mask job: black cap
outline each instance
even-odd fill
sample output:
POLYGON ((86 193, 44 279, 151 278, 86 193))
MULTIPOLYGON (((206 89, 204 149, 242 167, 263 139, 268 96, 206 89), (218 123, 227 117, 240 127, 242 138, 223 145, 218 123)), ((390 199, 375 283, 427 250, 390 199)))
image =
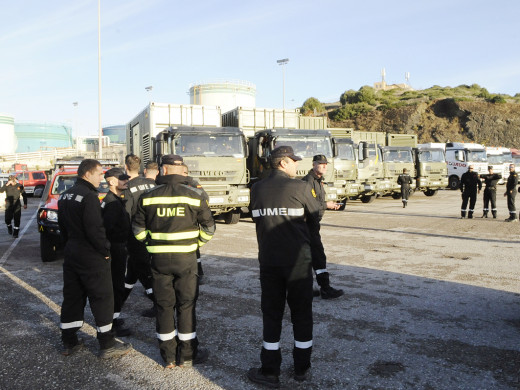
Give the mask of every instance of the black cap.
POLYGON ((120 180, 126 180, 130 178, 130 176, 126 174, 126 173, 123 168, 112 168, 108 170, 107 170, 104 175, 105 179, 108 179, 110 177, 115 177, 119 179, 120 180))
POLYGON ((303 159, 302 158, 298 156, 295 155, 292 147, 290 146, 280 146, 276 148, 271 152, 271 158, 273 159, 275 158, 288 157, 295 161, 299 161, 303 159))
POLYGON ((321 155, 316 155, 314 156, 312 161, 321 164, 328 164, 328 163, 327 159, 325 155, 319 154, 321 155))
POLYGON ((170 154, 162 156, 161 161, 161 165, 179 165, 183 163, 183 159, 181 156, 173 154, 170 154))

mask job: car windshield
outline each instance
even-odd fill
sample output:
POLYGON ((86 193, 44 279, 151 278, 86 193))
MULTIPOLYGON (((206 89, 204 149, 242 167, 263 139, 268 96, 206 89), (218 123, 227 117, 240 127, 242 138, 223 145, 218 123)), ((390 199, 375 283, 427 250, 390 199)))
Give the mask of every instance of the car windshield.
MULTIPOLYGON (((71 188, 75 183, 78 175, 58 175, 54 181, 51 191, 52 195, 58 195, 71 188)), ((108 193, 109 189, 108 184, 104 178, 98 188, 98 192, 103 193, 108 193)))
POLYGON ((312 157, 319 154, 325 155, 327 157, 332 157, 332 151, 330 139, 326 137, 306 137, 298 135, 293 137, 283 136, 278 137, 274 142, 274 148, 281 146, 290 146, 294 149, 294 154, 301 157, 312 157))
POLYGON ((353 144, 337 144, 338 153, 337 157, 344 160, 355 160, 353 144))
POLYGON ((445 162, 444 153, 442 150, 422 150, 424 151, 419 151, 419 161, 422 162, 445 162))
POLYGON ((242 137, 238 135, 221 134, 217 135, 213 134, 196 134, 180 134, 175 138, 173 154, 174 153, 181 156, 206 156, 217 157, 221 156, 244 157, 244 151, 242 137))

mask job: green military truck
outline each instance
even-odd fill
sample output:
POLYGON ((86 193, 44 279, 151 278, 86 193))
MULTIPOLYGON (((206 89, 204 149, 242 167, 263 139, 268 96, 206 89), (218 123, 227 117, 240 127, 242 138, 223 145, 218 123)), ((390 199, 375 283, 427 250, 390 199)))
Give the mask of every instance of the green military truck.
POLYGON ((445 155, 444 148, 431 143, 429 144, 420 144, 414 149, 415 155, 415 161, 417 174, 416 177, 416 191, 422 191, 427 196, 434 196, 439 190, 447 187, 449 182, 448 177, 448 169, 445 155))
MULTIPOLYGON (((413 180, 416 176, 416 172, 412 147, 400 146, 385 146, 381 147, 383 156, 383 162, 385 173, 385 178, 390 182, 390 187, 385 191, 383 195, 390 195, 395 199, 399 199, 401 196, 401 186, 397 183, 398 177, 403 173, 403 169, 407 169, 408 173, 413 180)), ((412 191, 415 191, 415 180, 410 187, 412 191)))
POLYGON ((137 154, 144 164, 148 161, 159 161, 163 154, 176 154, 182 156, 189 169, 189 175, 197 180, 209 196, 209 206, 215 215, 222 215, 226 223, 233 224, 239 222, 241 209, 248 207, 250 198, 249 181, 249 174, 246 167, 247 151, 246 139, 241 129, 233 127, 221 127, 221 117, 220 108, 212 106, 182 105, 151 103, 127 124, 127 152, 137 154))

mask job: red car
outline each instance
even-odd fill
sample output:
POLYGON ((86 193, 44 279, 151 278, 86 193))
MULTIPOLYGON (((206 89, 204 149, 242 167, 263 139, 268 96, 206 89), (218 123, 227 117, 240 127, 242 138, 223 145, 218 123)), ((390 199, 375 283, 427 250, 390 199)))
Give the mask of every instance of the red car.
POLYGON ((15 172, 12 174, 16 175, 18 182, 24 186, 24 189, 27 194, 34 194, 39 197, 47 183, 47 176, 46 171, 40 170, 38 171, 29 171, 15 172))
MULTIPOLYGON (((64 170, 56 170, 44 189, 37 216, 38 231, 40 232, 40 250, 42 262, 46 262, 55 260, 57 250, 62 249, 64 245, 60 232, 58 221, 58 201, 59 195, 74 185, 77 178, 77 166, 65 166, 64 170)), ((104 197, 109 190, 108 185, 104 179, 98 188, 100 201, 104 197)), ((108 163, 103 165, 105 171, 118 164, 117 163, 108 163)))

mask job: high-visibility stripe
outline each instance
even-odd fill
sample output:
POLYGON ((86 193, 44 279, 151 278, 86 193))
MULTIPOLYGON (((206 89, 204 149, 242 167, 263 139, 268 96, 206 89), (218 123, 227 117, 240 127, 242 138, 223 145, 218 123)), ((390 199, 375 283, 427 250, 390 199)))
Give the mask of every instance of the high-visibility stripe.
POLYGON ((197 238, 199 236, 199 232, 198 230, 196 231, 181 232, 175 233, 150 233, 151 238, 155 240, 169 240, 167 241, 181 240, 193 238, 197 238))
POLYGON ((113 319, 117 319, 120 315, 120 312, 114 312, 113 317, 113 319))
POLYGON ((270 343, 263 341, 263 348, 267 350, 279 350, 280 348, 280 343, 278 342, 274 343, 270 343))
POLYGON ((149 295, 153 293, 153 288, 148 288, 150 289, 146 289, 145 291, 147 295, 149 295))
POLYGON ((203 240, 209 241, 213 236, 213 235, 208 234, 201 229, 199 232, 200 238, 203 240))
POLYGON ((135 284, 131 284, 125 283, 125 289, 133 289, 134 285, 135 284))
POLYGON ((60 329, 65 329, 78 328, 82 327, 83 323, 83 321, 73 321, 75 322, 65 323, 60 323, 60 329))
POLYGON ((326 268, 324 269, 319 269, 315 271, 315 274, 318 275, 322 273, 326 273, 328 272, 326 268))
POLYGON ((156 333, 157 338, 162 341, 166 341, 171 340, 176 336, 177 336, 177 330, 175 330, 172 332, 164 334, 156 333))
POLYGON ((295 339, 294 344, 296 348, 305 349, 312 347, 313 342, 312 340, 304 342, 296 341, 295 339))
POLYGON ((193 244, 191 245, 166 245, 148 246, 147 249, 149 253, 189 253, 197 250, 198 246, 198 244, 193 244))
POLYGON ((184 341, 191 340, 196 338, 196 332, 192 332, 194 333, 185 334, 179 333, 178 336, 179 340, 184 341))
POLYGON ((147 198, 143 199, 143 206, 155 205, 160 204, 187 204, 199 207, 201 200, 184 196, 178 196, 176 197, 157 197, 147 198))
POLYGON ((205 245, 206 242, 204 242, 200 240, 198 240, 198 246, 200 247, 204 245, 205 245))
POLYGON ((135 238, 140 241, 144 240, 145 239, 147 235, 147 231, 145 230, 139 233, 140 234, 135 235, 135 238))
POLYGON ((112 323, 109 324, 104 326, 98 327, 96 328, 99 333, 104 333, 109 332, 112 328, 112 323))

